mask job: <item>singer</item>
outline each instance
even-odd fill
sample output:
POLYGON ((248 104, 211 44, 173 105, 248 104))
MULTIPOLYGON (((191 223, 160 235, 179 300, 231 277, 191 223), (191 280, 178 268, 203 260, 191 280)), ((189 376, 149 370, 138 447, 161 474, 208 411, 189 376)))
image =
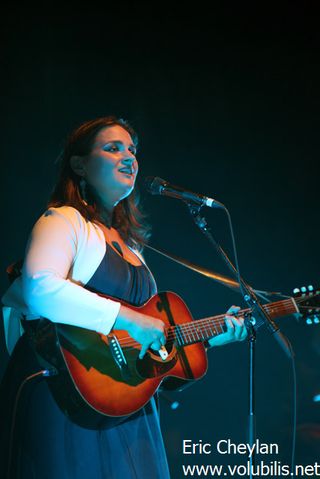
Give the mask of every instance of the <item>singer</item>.
MULTIPOLYGON (((117 330, 123 330, 140 345, 139 360, 143 360, 148 351, 165 351, 166 339, 164 323, 156 317, 140 313, 122 304, 121 300, 134 305, 141 305, 157 292, 155 280, 142 258, 143 245, 149 239, 150 231, 139 206, 134 184, 138 173, 137 151, 138 137, 127 121, 109 116, 85 122, 75 129, 68 138, 60 159, 60 173, 46 210, 33 227, 26 249, 21 274, 17 274, 3 298, 7 344, 11 357, 0 388, 0 422, 1 426, 0 463, 0 477, 14 479, 44 478, 49 479, 116 479, 120 478, 163 479, 169 478, 169 470, 159 424, 156 398, 152 397, 146 405, 112 428, 105 419, 95 429, 83 427, 70 419, 58 406, 45 379, 39 378, 28 381, 21 392, 15 412, 14 405, 20 386, 27 377, 43 369, 35 352, 30 333, 42 318, 47 318, 54 324, 72 325, 105 335, 117 330), (102 298, 101 293, 110 296, 115 299, 102 298)), ((208 342, 211 347, 245 339, 246 335, 243 319, 232 315, 240 309, 233 305, 226 314, 226 332, 208 342)))

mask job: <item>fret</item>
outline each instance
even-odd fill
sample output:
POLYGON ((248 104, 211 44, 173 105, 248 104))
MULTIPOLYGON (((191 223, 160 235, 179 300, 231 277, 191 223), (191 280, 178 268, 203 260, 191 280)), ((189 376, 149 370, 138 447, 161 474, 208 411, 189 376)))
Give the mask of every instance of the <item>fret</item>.
MULTIPOLYGON (((174 332, 175 339, 177 340, 179 346, 189 345, 199 342, 203 342, 209 338, 222 334, 226 332, 226 328, 224 319, 225 315, 220 315, 204 318, 183 324, 177 325, 172 328, 174 332)), ((296 302, 292 297, 287 299, 263 305, 263 309, 272 317, 280 317, 295 313, 299 311, 296 302)), ((243 316, 252 312, 250 308, 239 310, 237 316, 243 316)), ((258 319, 255 326, 256 329, 260 327, 265 322, 258 319)))
MULTIPOLYGON (((201 329, 197 331, 200 331, 201 335, 201 339, 204 340, 208 339, 206 338, 208 337, 204 336, 204 332, 203 329, 201 329)), ((205 331, 206 333, 206 330, 205 331)))
POLYGON ((199 341, 199 337, 196 337, 197 331, 193 324, 191 324, 191 333, 193 341, 191 342, 195 342, 199 341))
POLYGON ((214 332, 212 331, 213 323, 211 322, 208 327, 210 332, 210 336, 213 337, 216 335, 217 335, 217 331, 216 328, 214 328, 214 332))
MULTIPOLYGON (((185 344, 192 344, 192 340, 190 340, 190 336, 189 331, 183 331, 183 335, 185 339, 185 344)), ((184 325, 182 326, 183 330, 186 330, 186 325, 184 325)))
POLYGON ((180 326, 179 325, 172 328, 174 329, 175 337, 176 338, 179 345, 179 346, 183 346, 184 345, 184 341, 180 326))

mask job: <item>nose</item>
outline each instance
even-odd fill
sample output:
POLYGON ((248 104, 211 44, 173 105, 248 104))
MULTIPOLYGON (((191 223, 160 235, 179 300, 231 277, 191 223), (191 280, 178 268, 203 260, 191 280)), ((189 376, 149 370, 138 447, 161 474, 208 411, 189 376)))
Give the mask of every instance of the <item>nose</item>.
POLYGON ((125 166, 132 166, 132 164, 136 161, 136 157, 129 149, 125 154, 121 161, 125 166))
POLYGON ((126 157, 122 159, 122 162, 126 165, 131 165, 135 160, 135 156, 127 156, 126 154, 126 157))

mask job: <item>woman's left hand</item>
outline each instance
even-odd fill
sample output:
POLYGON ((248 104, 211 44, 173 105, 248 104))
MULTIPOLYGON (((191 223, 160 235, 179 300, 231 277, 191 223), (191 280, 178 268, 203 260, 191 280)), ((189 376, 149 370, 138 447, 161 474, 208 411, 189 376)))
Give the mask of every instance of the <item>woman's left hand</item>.
POLYGON ((238 317, 234 316, 241 308, 237 306, 231 306, 228 310, 225 317, 226 324, 227 328, 226 332, 219 335, 208 340, 210 347, 223 345, 231 342, 238 341, 243 341, 247 336, 247 332, 246 328, 244 324, 244 318, 241 316, 238 317))

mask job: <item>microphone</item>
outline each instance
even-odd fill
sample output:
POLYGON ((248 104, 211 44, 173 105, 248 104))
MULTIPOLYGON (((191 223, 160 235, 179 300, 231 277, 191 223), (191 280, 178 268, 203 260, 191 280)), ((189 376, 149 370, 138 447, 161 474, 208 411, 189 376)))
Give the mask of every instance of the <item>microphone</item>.
POLYGON ((207 206, 213 208, 224 208, 223 204, 216 200, 202 195, 171 184, 165 180, 158 177, 147 176, 144 183, 148 192, 154 195, 161 195, 170 197, 182 200, 188 202, 192 202, 198 205, 203 206, 207 206))

